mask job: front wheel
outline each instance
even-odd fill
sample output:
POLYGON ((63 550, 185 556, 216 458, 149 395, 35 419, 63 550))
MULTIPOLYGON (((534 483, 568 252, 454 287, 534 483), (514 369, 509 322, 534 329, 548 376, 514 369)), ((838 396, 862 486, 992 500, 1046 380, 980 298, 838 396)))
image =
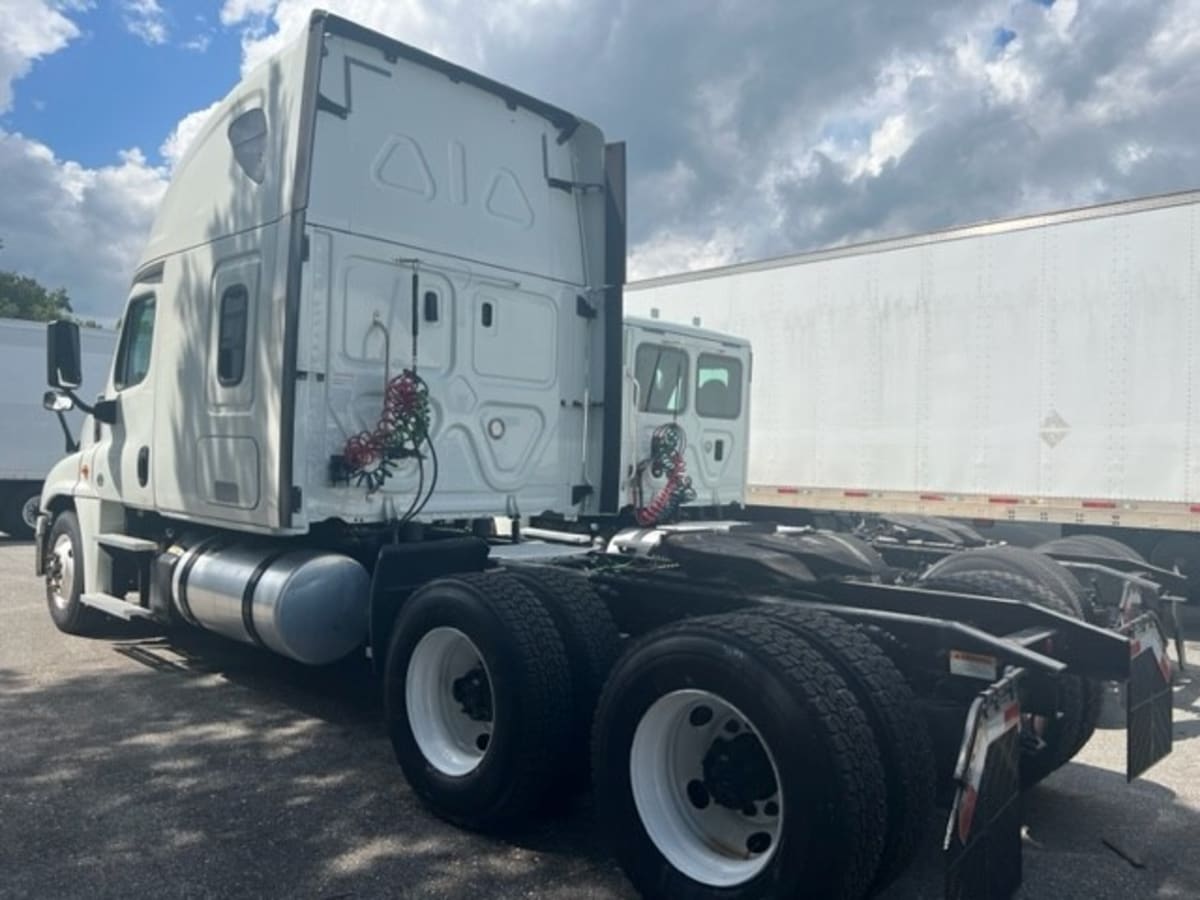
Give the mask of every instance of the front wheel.
POLYGON ((49 613, 57 628, 67 634, 82 635, 90 633, 97 620, 97 614, 82 604, 80 597, 83 591, 83 559, 82 542, 77 516, 68 510, 58 515, 54 521, 48 539, 45 566, 46 593, 49 613))
POLYGON ((852 691, 822 655, 785 626, 760 616, 744 615, 692 620, 651 633, 619 661, 603 693, 594 728, 593 759, 597 811, 623 869, 639 891, 647 897, 725 900, 797 896, 848 898, 864 896, 876 873, 887 827, 884 776, 874 735, 852 691))

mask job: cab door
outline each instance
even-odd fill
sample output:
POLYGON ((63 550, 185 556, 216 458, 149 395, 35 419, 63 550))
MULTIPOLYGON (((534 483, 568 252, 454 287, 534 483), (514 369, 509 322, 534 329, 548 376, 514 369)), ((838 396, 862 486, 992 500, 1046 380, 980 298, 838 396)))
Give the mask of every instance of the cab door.
POLYGON ((154 423, 154 380, 151 376, 155 343, 156 295, 141 285, 131 297, 125 313, 116 357, 105 400, 116 401, 116 421, 112 425, 97 423, 97 438, 92 459, 92 482, 99 497, 133 507, 154 508, 154 485, 152 481, 152 439, 154 423))
POLYGON ((669 438, 680 445, 688 476, 692 475, 698 462, 693 444, 696 436, 688 417, 691 365, 687 348, 665 332, 627 325, 626 334, 628 434, 625 473, 626 495, 624 502, 641 509, 648 509, 666 484, 670 473, 663 467, 673 447, 658 446, 655 436, 669 438))

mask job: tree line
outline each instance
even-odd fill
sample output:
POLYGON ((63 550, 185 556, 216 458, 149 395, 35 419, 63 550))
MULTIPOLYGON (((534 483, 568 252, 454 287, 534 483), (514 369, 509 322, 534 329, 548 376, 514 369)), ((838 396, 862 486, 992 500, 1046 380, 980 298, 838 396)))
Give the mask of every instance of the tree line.
MULTIPOLYGON (((67 291, 63 288, 49 289, 32 277, 9 270, 0 269, 0 318, 19 319, 46 322, 58 319, 74 319, 86 327, 102 327, 92 319, 82 320, 74 315, 67 291)), ((0 250, 4 242, 0 241, 0 250)))

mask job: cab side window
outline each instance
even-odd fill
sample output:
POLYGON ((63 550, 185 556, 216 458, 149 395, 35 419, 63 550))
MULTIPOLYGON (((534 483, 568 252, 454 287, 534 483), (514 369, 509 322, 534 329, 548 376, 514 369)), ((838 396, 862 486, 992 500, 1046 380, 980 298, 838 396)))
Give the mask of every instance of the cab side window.
POLYGON ((688 363, 687 354, 681 350, 663 345, 644 343, 637 348, 635 359, 635 376, 638 386, 638 409, 643 412, 670 414, 678 414, 684 411, 687 403, 688 363))
POLYGON ((742 383, 742 364, 739 360, 702 352, 697 361, 696 411, 700 416, 725 419, 737 419, 741 411, 742 383))
POLYGON ((152 294, 132 300, 127 310, 115 367, 115 387, 120 390, 133 386, 143 381, 150 368, 155 314, 155 299, 152 294))

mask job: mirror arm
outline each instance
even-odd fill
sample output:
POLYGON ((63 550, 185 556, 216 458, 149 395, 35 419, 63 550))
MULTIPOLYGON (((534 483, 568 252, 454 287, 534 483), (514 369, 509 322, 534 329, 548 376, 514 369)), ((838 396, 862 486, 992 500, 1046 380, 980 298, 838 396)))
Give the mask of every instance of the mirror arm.
POLYGON ((61 388, 64 394, 71 398, 75 406, 87 415, 94 415, 95 410, 94 406, 85 402, 75 393, 73 389, 67 388, 61 388))
POLYGON ((61 410, 57 410, 56 415, 65 439, 66 453, 73 453, 79 450, 79 441, 72 436, 65 415, 61 410))

